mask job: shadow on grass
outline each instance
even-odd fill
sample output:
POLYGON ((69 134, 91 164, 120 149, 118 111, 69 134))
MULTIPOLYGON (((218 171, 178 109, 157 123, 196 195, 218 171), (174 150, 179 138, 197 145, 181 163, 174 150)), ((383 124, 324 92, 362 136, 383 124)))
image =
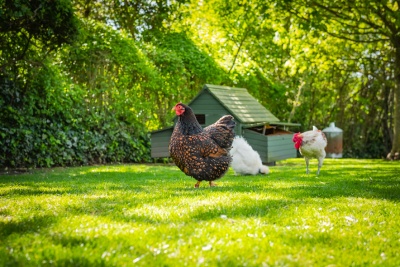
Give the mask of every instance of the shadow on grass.
MULTIPOLYGON (((34 175, 23 175, 19 176, 15 175, 0 178, 0 196, 4 197, 49 195, 58 195, 69 194, 74 195, 89 194, 94 192, 103 190, 108 191, 118 191, 120 190, 132 192, 138 192, 149 191, 149 187, 153 186, 156 187, 166 182, 163 178, 157 175, 156 170, 162 168, 158 166, 155 171, 129 172, 107 171, 93 172, 89 171, 78 173, 72 171, 61 174, 53 173, 46 171, 42 173, 34 175)), ((180 170, 167 170, 170 172, 169 176, 181 176, 180 170)), ((169 180, 176 181, 173 177, 169 180)), ((150 170, 150 167, 145 168, 150 170)))
MULTIPOLYGON (((196 219, 200 221, 205 220, 212 220, 216 218, 221 218, 222 215, 226 216, 230 218, 267 218, 271 219, 274 218, 276 219, 285 216, 284 214, 292 207, 293 207, 299 203, 297 201, 285 200, 272 200, 264 200, 252 201, 250 200, 244 201, 239 204, 211 208, 207 207, 203 209, 199 209, 194 212, 191 216, 192 219, 196 219)), ((274 223, 271 220, 270 223, 274 223)))
MULTIPOLYGON (((77 256, 69 254, 65 255, 57 255, 57 256, 50 254, 53 252, 41 252, 43 256, 42 255, 42 259, 47 259, 41 262, 35 262, 35 260, 29 259, 24 258, 19 255, 15 256, 13 254, 3 255, 4 258, 0 259, 0 263, 3 262, 5 267, 10 266, 71 266, 88 266, 86 267, 94 266, 98 266, 100 267, 105 266, 109 266, 106 261, 100 257, 94 257, 88 254, 83 256, 79 255, 77 256)), ((38 252, 36 255, 39 258, 38 252)))
POLYGON ((9 220, 11 221, 0 221, 0 237, 5 237, 13 233, 23 234, 29 232, 37 232, 38 230, 48 226, 57 221, 57 217, 50 215, 38 215, 18 221, 9 220))
POLYGON ((398 202, 400 199, 400 188, 399 183, 389 184, 385 181, 380 181, 375 179, 374 181, 338 181, 327 183, 323 185, 309 186, 294 186, 285 193, 292 198, 310 197, 313 198, 327 198, 350 197, 358 198, 379 199, 384 199, 398 202))
MULTIPOLYGON (((13 176, 1 180, 0 196, 7 198, 45 196, 69 196, 78 198, 80 201, 65 205, 63 209, 71 216, 87 215, 108 217, 115 221, 149 223, 167 223, 171 220, 157 217, 152 217, 147 214, 125 214, 123 208, 133 209, 146 204, 155 206, 161 209, 166 205, 170 205, 182 197, 195 202, 201 199, 212 199, 221 194, 229 195, 231 199, 235 199, 235 194, 250 194, 254 193, 260 196, 281 196, 283 199, 270 199, 263 197, 259 199, 245 198, 235 204, 196 206, 195 210, 188 215, 190 219, 201 220, 213 219, 224 214, 231 216, 250 217, 263 217, 278 218, 289 209, 305 203, 311 199, 363 198, 368 199, 382 199, 398 202, 400 198, 400 179, 398 175, 399 165, 383 162, 379 164, 380 168, 372 168, 367 164, 360 166, 344 161, 327 161, 318 177, 314 174, 305 175, 304 164, 291 164, 271 168, 272 172, 266 176, 234 176, 230 173, 218 181, 219 186, 212 188, 205 185, 198 189, 192 188, 195 182, 193 178, 186 176, 176 168, 167 167, 167 171, 162 167, 151 168, 147 166, 142 172, 136 172, 128 171, 122 172, 110 170, 101 172, 88 171, 79 173, 74 172, 32 178, 32 176, 13 176)), ((50 213, 46 215, 35 215, 22 221, 6 220, 0 221, 0 237, 5 237, 15 233, 34 232, 56 222, 59 217, 50 213)), ((0 217, 13 216, 5 209, 0 209, 0 217)))
MULTIPOLYGON (((255 182, 254 178, 248 181, 249 185, 244 185, 246 182, 241 183, 228 181, 217 187, 211 188, 204 187, 196 190, 209 190, 212 192, 236 192, 240 193, 261 192, 265 194, 273 193, 276 194, 281 194, 289 198, 297 199, 306 198, 328 198, 349 197, 374 199, 384 199, 397 202, 400 201, 400 179, 392 179, 388 180, 384 177, 380 178, 376 176, 372 179, 367 178, 363 179, 330 178, 324 178, 308 177, 290 180, 279 179, 287 184, 284 188, 280 188, 268 187, 268 184, 273 185, 275 179, 269 177, 263 178, 264 182, 259 180, 255 182)), ((177 189, 183 192, 192 192, 197 189, 187 188, 177 189)))
MULTIPOLYGON (((368 165, 364 167, 354 167, 349 163, 343 171, 343 161, 326 163, 318 178, 315 174, 305 175, 302 166, 298 165, 294 168, 290 165, 284 167, 291 169, 275 171, 267 176, 238 176, 228 175, 217 181, 218 187, 210 188, 203 183, 201 188, 193 189, 195 179, 186 176, 178 170, 170 169, 167 177, 164 175, 158 176, 153 172, 110 172, 88 173, 76 175, 70 178, 64 178, 54 177, 36 181, 29 177, 22 177, 17 180, 15 176, 8 180, 1 180, 3 186, 13 185, 0 191, 0 196, 5 197, 51 195, 76 195, 89 194, 102 191, 107 194, 123 192, 135 194, 150 193, 154 199, 156 190, 167 190, 170 195, 182 195, 188 197, 204 190, 212 192, 262 192, 267 194, 269 190, 274 190, 274 184, 285 182, 285 188, 277 188, 276 192, 292 198, 316 197, 320 198, 355 197, 385 199, 393 201, 400 201, 400 178, 398 174, 399 165, 389 164, 387 168, 377 169, 367 169, 368 165), (180 181, 184 181, 184 185, 174 188, 171 184, 177 185, 180 181), (293 176, 293 172, 298 172, 299 176, 293 176), (286 176, 286 171, 290 174, 286 176)), ((279 170, 279 166, 274 168, 279 170)))

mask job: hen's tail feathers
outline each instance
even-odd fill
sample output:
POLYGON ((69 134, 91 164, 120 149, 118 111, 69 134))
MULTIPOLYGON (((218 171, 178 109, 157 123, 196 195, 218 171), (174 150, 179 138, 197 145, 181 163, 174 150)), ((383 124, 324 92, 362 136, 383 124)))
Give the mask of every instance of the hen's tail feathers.
POLYGON ((221 124, 225 125, 228 129, 232 129, 234 128, 236 123, 235 122, 234 120, 233 122, 233 116, 229 115, 226 115, 222 117, 217 121, 217 124, 221 124))
POLYGON ((259 170, 259 173, 266 174, 270 173, 269 172, 269 170, 268 166, 264 165, 262 165, 259 170))
POLYGON ((318 131, 318 128, 314 126, 313 127, 313 131, 318 131))

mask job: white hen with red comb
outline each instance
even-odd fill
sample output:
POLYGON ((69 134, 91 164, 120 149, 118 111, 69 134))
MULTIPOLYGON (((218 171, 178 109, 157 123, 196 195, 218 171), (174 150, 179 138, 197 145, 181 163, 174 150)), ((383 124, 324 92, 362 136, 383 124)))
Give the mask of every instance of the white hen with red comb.
POLYGON ((318 158, 318 169, 317 174, 319 174, 325 157, 326 155, 325 148, 327 145, 327 140, 325 134, 320 130, 313 126, 313 130, 294 134, 293 139, 294 144, 295 142, 295 148, 299 150, 304 157, 306 162, 306 173, 309 174, 309 162, 311 158, 318 158))

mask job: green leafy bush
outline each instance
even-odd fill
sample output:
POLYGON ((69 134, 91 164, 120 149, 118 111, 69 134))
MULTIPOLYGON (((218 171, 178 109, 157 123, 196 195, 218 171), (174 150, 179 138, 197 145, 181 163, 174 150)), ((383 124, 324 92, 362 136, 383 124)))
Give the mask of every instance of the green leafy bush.
MULTIPOLYGON (((98 103, 98 99, 106 99, 108 93, 119 92, 107 90, 107 85, 103 84, 89 91, 84 81, 80 83, 71 83, 71 72, 62 67, 62 57, 53 56, 41 60, 39 64, 29 68, 26 62, 39 60, 40 52, 31 51, 25 61, 17 62, 16 73, 21 72, 16 79, 12 69, 5 70, 0 77, 0 101, 1 105, 0 116, 0 167, 36 167, 69 166, 98 163, 123 162, 145 162, 150 160, 150 147, 146 127, 135 116, 129 117, 129 109, 123 104, 123 100, 98 103)), ((87 62, 83 62, 79 67, 83 69, 87 62)))
POLYGON ((31 124, 22 125, 17 128, 0 128, 2 144, 0 154, 0 166, 7 167, 42 167, 83 165, 99 163, 126 162, 145 162, 150 160, 149 151, 149 139, 146 134, 136 134, 133 127, 129 127, 125 123, 111 120, 104 124, 101 128, 95 127, 90 127, 90 123, 83 121, 77 124, 63 124, 59 122, 47 120, 31 118, 31 124))

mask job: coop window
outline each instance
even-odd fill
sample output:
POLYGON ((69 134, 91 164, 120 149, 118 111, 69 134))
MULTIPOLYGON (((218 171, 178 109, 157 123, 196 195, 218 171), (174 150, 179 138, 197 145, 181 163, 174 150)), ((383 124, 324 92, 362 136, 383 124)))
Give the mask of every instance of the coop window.
POLYGON ((195 114, 195 116, 197 120, 199 123, 199 124, 204 125, 205 123, 205 114, 195 114))

